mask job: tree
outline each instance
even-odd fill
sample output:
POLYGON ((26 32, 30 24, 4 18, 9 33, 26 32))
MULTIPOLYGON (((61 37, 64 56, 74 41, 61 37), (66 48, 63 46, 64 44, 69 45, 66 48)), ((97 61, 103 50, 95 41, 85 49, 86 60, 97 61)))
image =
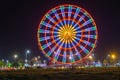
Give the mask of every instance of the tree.
POLYGON ((0 67, 6 66, 4 65, 6 64, 2 61, 0 61, 0 67))
POLYGON ((18 65, 19 67, 23 67, 24 65, 24 64, 23 60, 18 60, 18 65))
POLYGON ((106 59, 103 60, 103 65, 106 66, 108 65, 108 60, 106 59))

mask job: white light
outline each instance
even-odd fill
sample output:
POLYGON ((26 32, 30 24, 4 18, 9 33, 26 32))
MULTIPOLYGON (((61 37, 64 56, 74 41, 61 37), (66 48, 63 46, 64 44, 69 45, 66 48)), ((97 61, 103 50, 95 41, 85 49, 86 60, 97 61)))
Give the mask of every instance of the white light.
POLYGON ((4 59, 1 60, 4 62, 4 59))
POLYGON ((18 58, 18 55, 16 54, 15 53, 14 58, 18 58))
POLYGON ((27 50, 26 53, 30 53, 30 50, 27 50))
POLYGON ((6 60, 6 63, 10 62, 8 61, 10 60, 6 60))
POLYGON ((108 57, 110 57, 110 54, 108 54, 108 57))
POLYGON ((27 59, 25 59, 25 62, 27 62, 27 59))
POLYGON ((69 58, 70 59, 72 59, 71 55, 69 58))
POLYGON ((94 56, 94 53, 91 55, 94 56))

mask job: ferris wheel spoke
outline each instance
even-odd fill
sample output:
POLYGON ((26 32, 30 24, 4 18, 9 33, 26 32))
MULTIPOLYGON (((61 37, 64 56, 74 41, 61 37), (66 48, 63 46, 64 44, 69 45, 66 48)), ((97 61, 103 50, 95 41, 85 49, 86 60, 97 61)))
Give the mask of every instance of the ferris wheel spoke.
MULTIPOLYGON (((60 8, 62 15, 63 19, 65 19, 65 17, 64 6, 61 6, 60 8)), ((66 20, 64 20, 64 25, 66 25, 66 20)))
POLYGON ((57 19, 60 19, 60 17, 56 10, 57 9, 53 9, 52 11, 57 19))
MULTIPOLYGON (((68 18, 70 18, 72 13, 72 6, 68 6, 68 18)), ((69 24, 69 23, 68 22, 68 24, 69 24)))
POLYGON ((83 44, 84 42, 85 44, 91 46, 89 47, 94 47, 94 44, 85 40, 82 40, 83 44))
POLYGON ((52 39, 48 36, 44 37, 40 37, 39 40, 40 41, 44 41, 45 40, 52 39))
POLYGON ((78 28, 77 25, 75 25, 78 24, 83 20, 84 20, 85 16, 83 15, 82 15, 77 22, 75 22, 77 23, 73 25, 75 26, 73 27, 77 27, 76 29, 76 30, 79 29, 80 26, 78 26, 78 28))
POLYGON ((72 26, 70 24, 70 20, 68 20, 68 26, 72 26))
POLYGON ((79 29, 80 31, 80 27, 77 23, 76 25, 74 25, 75 30, 77 31, 79 29))
POLYGON ((68 44, 68 48, 71 48, 71 46, 69 42, 68 44))
POLYGON ((51 31, 53 34, 58 34, 58 30, 53 29, 55 30, 51 31))
POLYGON ((59 30, 61 26, 58 24, 57 23, 55 28, 53 29, 58 31, 59 30))
POLYGON ((40 28, 39 33, 50 33, 50 30, 45 30, 41 29, 40 28))
POLYGON ((78 30, 76 31, 79 36, 80 32, 82 35, 82 31, 80 30, 78 30))
MULTIPOLYGON (((76 54, 80 60, 81 56, 82 55, 80 55, 78 50, 74 47, 74 49, 76 52, 76 54)), ((73 41, 72 44, 74 46, 73 41)))
MULTIPOLYGON (((84 32, 95 31, 96 29, 97 28, 93 26, 93 27, 88 28, 77 31, 78 32, 84 32)), ((76 29, 77 30, 80 28, 76 29)))
POLYGON ((49 56, 52 54, 57 47, 55 45, 52 49, 51 48, 47 54, 49 56))
POLYGON ((52 36, 54 37, 54 39, 59 37, 56 35, 52 36))
POLYGON ((76 37, 73 41, 74 42, 77 44, 79 41, 80 39, 76 37), (76 41, 77 39, 78 41, 76 41))
POLYGON ((74 46, 76 45, 72 42, 71 41, 72 46, 74 46))
POLYGON ((76 36, 76 40, 80 41, 79 40, 81 39, 77 37, 76 36))
POLYGON ((57 36, 53 38, 55 39, 54 40, 57 42, 59 40, 60 42, 60 39, 56 37, 59 37, 57 36))
POLYGON ((55 40, 60 47, 62 41, 59 41, 61 40, 57 38, 56 40, 55 38, 55 40))
POLYGON ((75 59, 73 55, 72 51, 70 51, 70 57, 69 57, 72 63, 73 61, 74 63, 75 59))
MULTIPOLYGON (((59 55, 61 51, 60 47, 59 47, 57 51, 56 52, 55 56, 54 56, 57 61, 59 56, 59 55)), ((63 46, 64 42, 61 42, 60 46, 61 46, 63 46)))
MULTIPOLYGON (((52 10, 52 11, 59 22, 59 20, 60 20, 60 16, 59 15, 55 9, 52 10)), ((60 27, 61 24, 63 27, 63 23, 60 21, 60 24, 58 23, 56 26, 60 27)))
MULTIPOLYGON (((63 56, 62 62, 64 62, 65 64, 67 56, 65 55, 67 55, 66 52, 67 51, 64 51, 63 56)), ((63 47, 67 48, 67 44, 65 43, 64 42, 65 46, 63 47)))
POLYGON ((55 60, 58 60, 59 56, 59 55, 61 51, 60 50, 54 53, 55 56, 54 57, 55 60))
POLYGON ((84 35, 85 38, 89 38, 96 39, 96 35, 84 35))
POLYGON ((48 23, 47 23, 44 21, 43 20, 40 24, 50 28, 52 28, 52 25, 48 23))
POLYGON ((91 31, 95 31, 96 29, 96 27, 89 27, 91 28, 87 28, 80 31, 86 32, 91 31))
POLYGON ((63 55, 62 62, 66 63, 66 52, 64 52, 63 55))
POLYGON ((75 28, 75 26, 73 25, 77 24, 72 20, 71 24, 69 24, 75 28))
POLYGON ((83 23, 82 25, 85 26, 91 23, 92 23, 92 19, 89 19, 89 20, 83 23))
POLYGON ((74 15, 74 19, 76 19, 76 17, 77 17, 79 12, 81 11, 79 10, 81 9, 77 8, 75 14, 74 15))
POLYGON ((81 59, 81 55, 79 51, 75 48, 74 48, 76 52, 75 56, 76 55, 79 59, 81 59))
POLYGON ((50 42, 48 43, 43 45, 42 48, 43 49, 47 48, 48 47, 53 43, 50 42))
POLYGON ((83 14, 79 19, 78 21, 81 22, 83 19, 84 21, 85 16, 83 14))
POLYGON ((89 53, 89 49, 88 51, 84 46, 81 45, 80 47, 87 55, 89 53))
POLYGON ((48 14, 46 14, 46 18, 48 19, 53 23, 55 23, 55 20, 48 14))

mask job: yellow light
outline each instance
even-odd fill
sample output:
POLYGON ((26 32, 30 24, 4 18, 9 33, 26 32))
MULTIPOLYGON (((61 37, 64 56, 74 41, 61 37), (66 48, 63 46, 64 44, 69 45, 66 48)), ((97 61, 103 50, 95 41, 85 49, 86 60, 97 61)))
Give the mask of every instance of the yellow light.
POLYGON ((72 42, 76 37, 76 30, 74 29, 75 28, 69 25, 66 25, 64 26, 59 29, 58 36, 60 40, 66 43, 72 42))
POLYGON ((93 59, 93 57, 91 56, 89 56, 89 59, 93 59))
POLYGON ((110 56, 114 59, 115 59, 115 55, 113 54, 110 56))
POLYGON ((65 69, 65 67, 61 67, 61 69, 65 69))

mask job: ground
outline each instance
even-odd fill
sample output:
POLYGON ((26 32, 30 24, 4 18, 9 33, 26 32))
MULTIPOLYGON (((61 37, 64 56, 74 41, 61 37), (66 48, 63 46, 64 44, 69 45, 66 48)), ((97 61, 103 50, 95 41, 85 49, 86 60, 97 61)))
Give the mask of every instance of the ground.
POLYGON ((120 67, 104 67, 100 68, 88 68, 72 69, 30 69, 22 70, 6 71, 0 71, 0 80, 89 80, 87 79, 92 80, 109 80, 107 79, 112 80, 120 80, 120 67))

